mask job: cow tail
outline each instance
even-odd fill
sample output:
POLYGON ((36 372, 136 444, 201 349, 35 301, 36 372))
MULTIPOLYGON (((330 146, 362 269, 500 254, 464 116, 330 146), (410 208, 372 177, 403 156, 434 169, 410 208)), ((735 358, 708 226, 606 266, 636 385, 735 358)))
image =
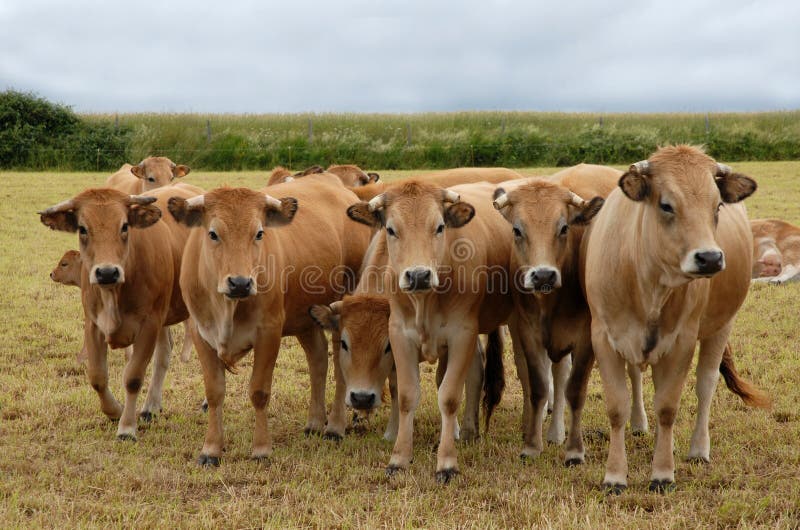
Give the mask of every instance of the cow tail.
POLYGON ((485 432, 488 433, 490 419, 493 412, 496 407, 500 402, 505 385, 503 358, 504 345, 503 340, 503 333, 500 327, 489 333, 488 338, 486 352, 486 364, 484 378, 484 389, 483 404, 485 420, 485 432))
POLYGON ((741 378, 734 364, 730 343, 726 344, 719 370, 722 375, 729 390, 740 397, 745 404, 749 406, 765 409, 771 409, 771 400, 767 394, 745 379, 741 378))

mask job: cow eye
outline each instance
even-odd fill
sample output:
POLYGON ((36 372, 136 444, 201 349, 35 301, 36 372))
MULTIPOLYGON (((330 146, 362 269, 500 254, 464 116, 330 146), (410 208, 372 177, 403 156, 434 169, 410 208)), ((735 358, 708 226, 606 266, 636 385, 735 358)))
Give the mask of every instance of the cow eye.
POLYGON ((59 265, 63 268, 66 268, 68 264, 65 262, 63 262, 59 265))
POLYGON ((81 236, 85 236, 88 235, 88 231, 85 226, 79 226, 78 229, 78 231, 81 236))
POLYGON ((515 239, 521 239, 522 237, 522 233, 520 229, 516 226, 515 226, 512 228, 512 232, 515 239))
POLYGON ((124 234, 128 232, 129 227, 128 223, 123 223, 122 227, 121 228, 121 232, 124 234))
POLYGON ((439 235, 443 233, 445 227, 444 223, 442 223, 438 225, 436 229, 436 235, 439 235))
POLYGON ((387 234, 392 237, 397 237, 396 233, 393 228, 389 227, 387 227, 386 230, 387 230, 387 234))
POLYGON ((565 224, 564 224, 559 231, 559 235, 561 236, 565 236, 568 232, 569 228, 569 225, 565 224))
POLYGON ((674 208, 670 204, 662 202, 660 202, 659 205, 660 209, 664 212, 668 214, 674 214, 674 208))
POLYGON ((349 351, 348 345, 347 344, 345 340, 341 340, 340 343, 340 348, 344 351, 349 351))
POLYGON ((153 183, 155 182, 155 178, 153 177, 148 177, 147 181, 153 183))
POLYGON ((218 241, 218 239, 219 239, 217 234, 214 230, 210 230, 208 234, 209 234, 210 239, 213 241, 218 241))
POLYGON ((260 241, 263 238, 264 232, 263 230, 259 230, 256 234, 255 239, 260 241))

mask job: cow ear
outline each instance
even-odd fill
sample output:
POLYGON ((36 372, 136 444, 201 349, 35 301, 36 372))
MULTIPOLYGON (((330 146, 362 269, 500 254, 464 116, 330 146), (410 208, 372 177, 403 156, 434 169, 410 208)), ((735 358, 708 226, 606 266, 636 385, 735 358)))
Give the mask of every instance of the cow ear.
POLYGON ((568 224, 585 225, 589 223, 602 207, 604 203, 604 198, 598 196, 592 199, 577 211, 568 224))
POLYGON ((172 173, 175 178, 180 178, 185 176, 190 173, 190 167, 185 165, 177 165, 172 168, 172 173))
POLYGON ((728 203, 736 203, 752 195, 757 190, 757 183, 751 178, 742 174, 736 173, 731 173, 721 176, 718 175, 715 180, 720 192, 723 202, 728 203))
POLYGON ((475 209, 471 204, 464 202, 457 202, 445 208, 444 219, 446 225, 451 228, 458 228, 467 224, 475 216, 475 209))
POLYGON ((137 164, 139 165, 133 165, 130 169, 131 173, 138 178, 143 179, 144 179, 146 175, 144 170, 144 166, 141 164, 137 164))
POLYGON ((324 329, 332 331, 339 331, 339 314, 334 312, 331 307, 324 305, 312 305, 309 309, 309 313, 312 318, 318 325, 324 329))
POLYGON ((48 213, 40 213, 40 221, 46 226, 53 230, 69 232, 75 233, 78 229, 77 216, 73 210, 48 213))
POLYGON ((149 204, 145 205, 139 204, 133 204, 128 207, 128 223, 131 227, 140 228, 146 228, 153 225, 161 218, 162 214, 161 210, 154 204, 149 204))
POLYGON ((278 200, 268 196, 267 205, 265 211, 265 222, 266 226, 283 226, 291 223, 298 209, 298 202, 296 198, 290 197, 285 197, 278 200))
POLYGON ((371 183, 378 182, 380 178, 379 174, 374 172, 370 172, 366 174, 369 176, 368 183, 371 183))
POLYGON ((374 228, 381 228, 384 224, 385 221, 382 208, 370 212, 369 203, 367 202, 360 202, 350 206, 347 210, 347 214, 350 219, 374 228))
POLYGON ((179 223, 183 224, 189 227, 201 226, 205 210, 203 195, 187 200, 181 197, 171 197, 168 201, 168 209, 173 218, 179 223))
POLYGON ((637 201, 641 201, 650 195, 650 186, 649 177, 638 172, 630 170, 620 177, 618 184, 626 196, 632 200, 637 201))

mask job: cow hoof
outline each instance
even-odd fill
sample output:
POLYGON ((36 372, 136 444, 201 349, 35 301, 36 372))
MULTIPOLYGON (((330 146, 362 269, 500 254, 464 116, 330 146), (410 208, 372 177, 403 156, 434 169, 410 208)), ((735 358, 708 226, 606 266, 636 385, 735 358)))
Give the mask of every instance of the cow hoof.
POLYGON ((144 422, 149 423, 153 420, 155 415, 152 412, 148 411, 144 411, 140 413, 140 417, 144 422))
POLYGON ((710 460, 708 458, 701 456, 693 456, 688 458, 687 457, 686 462, 691 464, 706 465, 710 464, 710 460))
POLYGON ((201 406, 202 411, 205 413, 209 412, 208 411, 208 402, 204 400, 201 406))
POLYGON ((613 483, 615 484, 609 483, 603 483, 602 487, 606 495, 619 495, 623 493, 627 488, 626 484, 613 483))
POLYGON ((644 436, 648 434, 648 431, 646 430, 632 430, 632 435, 635 437, 640 437, 644 436))
MULTIPOLYGON (((263 455, 259 456, 251 456, 250 460, 256 463, 257 464, 267 465, 271 462, 269 456, 263 455)), ((217 458, 217 464, 215 465, 219 465, 219 461, 217 458)))
POLYGON ((391 465, 391 464, 387 466, 385 471, 386 477, 390 478, 395 476, 404 471, 405 470, 401 467, 396 465, 391 465))
POLYGON ((198 459, 198 464, 203 467, 218 467, 220 464, 220 457, 210 456, 205 454, 201 454, 198 459))
POLYGON ((306 427, 303 432, 306 437, 317 436, 321 435, 322 433, 320 430, 309 427, 306 427))
POLYGON ((136 442, 137 440, 136 436, 132 434, 126 433, 122 433, 124 434, 118 434, 117 436, 117 440, 120 441, 125 441, 136 442))
POLYGON ((335 432, 327 432, 323 434, 323 439, 336 442, 340 442, 343 440, 343 436, 335 432))
POLYGON ((435 476, 437 483, 442 484, 446 484, 450 482, 450 480, 454 478, 459 473, 457 469, 452 468, 448 469, 444 469, 436 472, 435 476))
POLYGON ((584 463, 582 459, 578 458, 570 458, 565 460, 564 465, 566 467, 573 467, 581 465, 584 463))
POLYGON ((674 481, 667 479, 662 480, 651 480, 648 489, 651 492, 655 493, 664 494, 669 493, 675 491, 676 487, 674 481))

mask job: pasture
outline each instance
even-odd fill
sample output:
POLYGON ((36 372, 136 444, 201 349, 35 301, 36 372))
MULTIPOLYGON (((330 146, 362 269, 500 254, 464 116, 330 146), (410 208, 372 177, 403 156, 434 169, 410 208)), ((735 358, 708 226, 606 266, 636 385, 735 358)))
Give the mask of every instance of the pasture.
MULTIPOLYGON (((308 527, 612 527, 616 528, 729 527, 797 528, 800 524, 800 368, 797 300, 800 286, 753 286, 732 334, 733 353, 740 372, 770 394, 775 404, 771 412, 748 409, 719 382, 711 417, 711 464, 685 464, 696 401, 691 373, 675 426, 677 491, 664 496, 646 492, 653 446, 652 383, 645 375, 645 401, 650 415, 651 433, 638 437, 627 434, 630 463, 629 490, 617 497, 605 497, 600 487, 607 448, 608 423, 603 405, 599 374, 593 373, 584 418, 587 464, 573 469, 561 466, 563 449, 549 444, 539 459, 528 463, 519 461, 521 394, 508 344, 505 357, 507 388, 489 431, 477 443, 458 446, 461 475, 447 486, 436 485, 434 473, 439 424, 432 365, 422 367, 422 397, 415 425, 414 462, 409 472, 389 480, 383 474, 392 446, 381 438, 389 410, 385 405, 367 427, 338 443, 302 435, 310 395, 306 360, 295 340, 286 338, 278 360, 269 412, 275 450, 268 465, 249 461, 253 416, 246 389, 252 362, 246 357, 237 375, 228 375, 225 415, 227 449, 220 468, 202 469, 195 462, 201 448, 207 420, 200 407, 203 398, 202 375, 196 357, 183 364, 175 353, 164 390, 164 412, 150 424, 140 422, 138 443, 116 441, 116 426, 105 418, 75 356, 82 344, 82 313, 78 290, 53 283, 47 276, 65 250, 77 247, 77 236, 48 231, 34 212, 103 182, 108 173, 3 173, 0 209, 0 273, 4 282, 0 305, 0 527, 308 527)), ((800 225, 800 162, 733 163, 735 169, 756 178, 760 189, 746 202, 751 217, 779 217, 800 225)), ((208 189, 223 184, 261 187, 269 172, 208 173, 196 168, 185 180, 208 189)), ((109 353, 111 389, 121 396, 122 350, 109 353)), ((548 174, 554 168, 527 168, 522 174, 548 174)), ((382 171, 384 180, 411 172, 382 171)), ((333 374, 329 369, 328 404, 333 396, 333 374)), ((176 350, 184 338, 178 332, 176 350)))

